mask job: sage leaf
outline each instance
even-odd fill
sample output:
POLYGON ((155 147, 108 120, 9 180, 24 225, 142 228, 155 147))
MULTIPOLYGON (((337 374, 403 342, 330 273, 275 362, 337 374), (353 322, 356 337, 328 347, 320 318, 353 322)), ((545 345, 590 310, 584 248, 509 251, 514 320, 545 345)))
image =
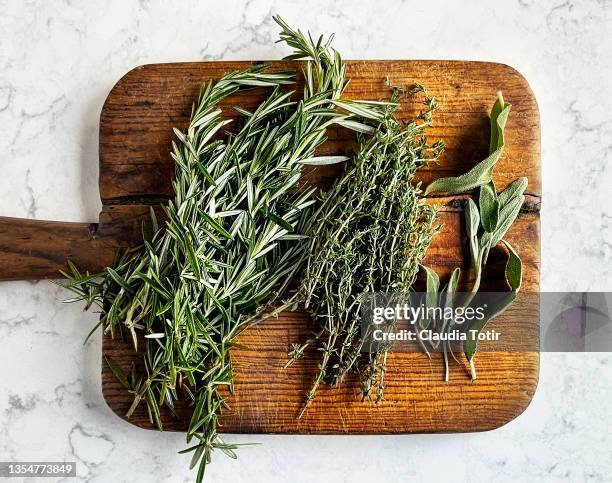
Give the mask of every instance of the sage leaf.
MULTIPOLYGON (((444 299, 444 307, 453 307, 453 296, 457 289, 461 271, 459 267, 456 267, 453 271, 450 278, 445 290, 444 299)), ((445 317, 443 323, 442 332, 445 332, 448 324, 453 320, 445 317)))
POLYGON ((480 217, 482 225, 485 231, 491 233, 497 228, 499 213, 499 201, 494 184, 492 181, 480 187, 479 200, 480 217))
POLYGON ((453 270, 446 289, 446 293, 448 294, 447 300, 452 299, 452 294, 456 292, 461 272, 460 268, 458 267, 453 270))
MULTIPOLYGON (((432 269, 428 267, 424 266, 423 267, 426 273, 426 307, 433 307, 437 306, 438 301, 439 281, 439 277, 437 273, 432 269)), ((421 326, 425 328, 433 321, 427 317, 423 320, 421 320, 421 326)))
POLYGON ((456 177, 451 177, 441 178, 432 182, 426 189, 425 194, 439 192, 451 194, 466 192, 491 182, 493 168, 501 156, 504 146, 504 130, 510 112, 511 104, 506 104, 500 91, 491 112, 491 126, 489 156, 478 164, 468 172, 456 177))
POLYGON ((465 210, 466 227, 468 239, 470 247, 470 251, 472 258, 472 265, 476 267, 479 257, 479 253, 478 230, 480 223, 480 216, 478 210, 474 201, 470 198, 467 203, 465 210))
POLYGON ((506 266, 506 280, 512 291, 517 292, 520 288, 522 280, 522 263, 520 258, 510 243, 503 239, 503 242, 507 249, 509 254, 508 259, 506 266))
POLYGON ((503 150, 500 148, 489 155, 486 159, 482 161, 467 172, 457 177, 446 177, 437 179, 428 185, 425 191, 425 195, 438 192, 443 193, 454 194, 467 192, 488 183, 492 180, 492 169, 499 159, 503 150))
POLYGON ((499 208, 499 214, 497 228, 491 233, 488 232, 483 235, 482 243, 490 245, 492 247, 496 246, 502 239, 518 215, 525 199, 523 193, 527 185, 527 178, 522 177, 516 180, 512 183, 498 196, 499 208))
MULTIPOLYGON (((499 223, 495 231, 491 235, 490 246, 493 247, 499 243, 515 220, 519 213, 525 199, 523 195, 511 199, 503 206, 500 209, 499 223)), ((486 236, 490 234, 485 234, 486 236)))
POLYGON ((504 205, 511 199, 523 194, 527 186, 528 182, 527 177, 521 177, 512 182, 503 192, 499 194, 499 201, 500 205, 504 205))
MULTIPOLYGON (((513 302, 521 285, 522 279, 522 263, 520 258, 514 249, 508 242, 503 240, 509 255, 506 267, 506 279, 511 289, 510 292, 500 295, 492 301, 489 301, 483 318, 470 324, 468 335, 464 343, 464 351, 467 359, 471 362, 477 349, 477 334, 479 334, 488 322, 505 311, 513 302), (476 336, 472 331, 476 331, 476 336)), ((475 378, 475 372, 473 372, 473 378, 475 378)))
POLYGON ((428 297, 428 301, 428 305, 431 306, 435 305, 436 301, 433 297, 437 298, 437 294, 439 289, 439 277, 435 271, 428 267, 423 266, 426 272, 426 289, 428 297), (432 302, 431 305, 429 302, 432 302))
POLYGON ((511 104, 505 102, 502 93, 498 92, 496 101, 491 112, 491 126, 490 149, 490 153, 505 145, 504 136, 504 130, 511 108, 511 104))
MULTIPOLYGON (((518 292, 512 291, 511 292, 495 294, 499 295, 491 301, 488 301, 484 317, 478 320, 476 318, 469 326, 466 339, 464 342, 464 352, 467 360, 471 362, 476 352, 478 339, 477 335, 482 331, 488 322, 504 312, 513 302, 518 292)), ((476 379, 474 375, 472 379, 476 379)))

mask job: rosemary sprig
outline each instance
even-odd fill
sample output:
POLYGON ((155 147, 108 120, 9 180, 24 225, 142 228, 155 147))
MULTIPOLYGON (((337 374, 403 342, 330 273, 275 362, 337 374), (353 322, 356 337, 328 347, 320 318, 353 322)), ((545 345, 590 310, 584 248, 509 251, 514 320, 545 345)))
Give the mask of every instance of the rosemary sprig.
MULTIPOLYGON (((316 344, 321 354, 318 370, 301 413, 308 407, 322 382, 338 385, 350 370, 360 372, 363 398, 368 398, 375 387, 378 400, 383 396, 386 349, 373 354, 365 361, 361 356, 361 347, 364 342, 358 323, 362 293, 383 291, 408 292, 415 278, 419 264, 437 228, 435 209, 424 202, 419 186, 412 183, 416 170, 439 156, 443 149, 441 141, 428 146, 423 132, 431 122, 431 115, 437 106, 434 99, 425 95, 426 110, 421 114, 421 120, 404 125, 395 118, 400 92, 395 88, 377 132, 359 137, 357 151, 346 167, 346 172, 324 196, 322 203, 312 218, 307 260, 300 286, 292 301, 302 303, 321 328, 311 339, 293 349, 290 362, 300 357, 309 345, 316 344)), ((415 91, 423 92, 419 85, 415 91)))
POLYGON ((193 453, 191 467, 198 466, 197 481, 201 481, 212 452, 217 448, 234 458, 236 445, 224 443, 217 432, 218 419, 226 404, 223 393, 232 389, 233 377, 230 353, 236 335, 259 313, 279 297, 298 268, 305 249, 303 231, 310 218, 314 189, 299 192, 293 191, 304 165, 342 160, 314 157, 315 151, 324 141, 326 129, 334 123, 362 132, 374 131, 370 124, 383 117, 384 106, 338 100, 346 85, 344 64, 339 54, 330 47, 331 39, 314 41, 275 17, 282 30, 280 36, 295 52, 290 58, 308 59, 304 67, 305 85, 302 99, 294 100, 293 92, 282 89, 294 81, 293 72, 270 73, 265 66, 255 66, 241 72, 234 72, 204 86, 194 106, 187 131, 175 131, 178 142, 173 143, 172 156, 177 166, 173 184, 175 196, 165 207, 165 229, 159 229, 154 218, 154 236, 145 238, 143 246, 129 252, 116 266, 94 276, 82 275, 73 264, 66 286, 90 307, 93 303, 101 309, 100 325, 113 335, 118 331, 129 334, 136 350, 140 337, 144 337, 143 374, 128 379, 110 360, 109 365, 122 384, 135 395, 128 417, 144 400, 151 420, 162 430, 161 407, 174 412, 175 401, 186 397, 192 404, 192 414, 187 434, 187 443, 196 442, 183 451, 193 453), (218 103, 237 91, 256 87, 269 88, 269 95, 253 113, 237 106, 242 121, 236 133, 222 133, 229 121, 222 119, 218 103))

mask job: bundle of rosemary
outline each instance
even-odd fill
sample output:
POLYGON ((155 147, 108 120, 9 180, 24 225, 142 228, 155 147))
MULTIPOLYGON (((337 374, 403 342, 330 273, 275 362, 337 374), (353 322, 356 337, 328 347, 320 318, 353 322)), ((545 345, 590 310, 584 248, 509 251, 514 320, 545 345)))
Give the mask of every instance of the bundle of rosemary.
POLYGON ((304 251, 304 224, 310 219, 313 190, 293 191, 304 165, 342 161, 345 157, 314 158, 315 150, 324 142, 326 129, 334 123, 364 132, 374 130, 368 123, 384 117, 381 105, 338 100, 346 85, 344 65, 339 54, 323 38, 314 41, 275 17, 282 29, 280 38, 296 51, 290 59, 307 59, 303 97, 294 101, 293 92, 282 89, 295 78, 292 72, 269 73, 264 65, 228 74, 202 88, 185 132, 175 131, 179 142, 173 144, 172 157, 177 165, 173 185, 176 195, 164 208, 166 221, 164 229, 154 226, 154 236, 145 238, 144 245, 126 254, 115 266, 95 275, 81 274, 73 264, 66 286, 89 306, 96 305, 101 313, 99 324, 106 332, 130 334, 135 350, 142 336, 146 345, 141 366, 128 375, 111 360, 107 360, 116 377, 135 397, 128 416, 144 401, 152 421, 162 430, 161 407, 173 411, 178 398, 188 398, 193 408, 186 441, 196 443, 184 451, 193 451, 192 467, 199 464, 197 480, 201 481, 212 451, 218 448, 233 457, 236 446, 224 443, 217 433, 218 416, 226 404, 221 391, 232 388, 231 348, 238 332, 281 294, 298 267, 304 251), (228 120, 222 120, 218 103, 238 90, 259 87, 270 89, 268 96, 253 113, 237 106, 242 121, 235 133, 221 133, 228 120), (346 113, 336 111, 339 104, 346 113))

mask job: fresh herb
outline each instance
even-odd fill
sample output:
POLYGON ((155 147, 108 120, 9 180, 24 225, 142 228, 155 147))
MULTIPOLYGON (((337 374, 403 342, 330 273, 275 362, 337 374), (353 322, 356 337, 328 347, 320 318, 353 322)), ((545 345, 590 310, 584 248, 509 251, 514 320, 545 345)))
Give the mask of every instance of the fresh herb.
MULTIPOLYGON (((362 399, 370 398, 374 390, 376 402, 383 398, 388 344, 378 345, 375 351, 364 354, 363 347, 367 334, 360 333, 358 325, 363 293, 390 292, 401 297, 411 291, 420 264, 437 229, 435 208, 425 204, 419 185, 412 184, 417 169, 440 155, 443 147, 440 142, 428 147, 424 134, 436 107, 435 100, 426 96, 427 110, 420 116, 424 122, 402 125, 393 117, 397 106, 389 106, 376 134, 359 137, 357 153, 348 163, 346 173, 324 197, 321 207, 314 213, 306 266, 300 287, 292 301, 303 303, 320 328, 306 343, 293 345, 288 365, 299 358, 310 345, 316 345, 321 357, 313 384, 307 394, 301 415, 309 407, 321 383, 338 386, 350 370, 360 375, 362 399)), ((522 269, 520 258, 503 237, 517 216, 524 199, 523 192, 527 183, 526 177, 515 180, 498 196, 492 178, 493 169, 504 149, 504 128, 511 108, 499 93, 491 114, 491 140, 489 156, 465 175, 437 180, 430 184, 426 192, 462 193, 479 187, 479 206, 470 198, 465 207, 466 225, 475 280, 471 290, 473 295, 478 291, 490 249, 502 241, 510 253, 505 274, 511 291, 487 311, 487 316, 469 329, 480 331, 488 321, 502 312, 513 301, 521 283, 522 269)), ((462 271, 457 267, 442 290, 437 272, 424 266, 426 276, 426 305, 452 304, 462 271)), ((470 365, 472 378, 476 378, 474 360, 477 336, 465 341, 464 351, 470 365)), ((435 323, 434 330, 447 333, 454 326, 451 319, 419 321, 423 324, 435 323)), ((448 381, 450 344, 445 339, 443 347, 446 380, 448 381)), ((392 100, 396 103, 399 90, 395 89, 392 100)), ((419 340, 425 352, 429 353, 424 341, 419 340)))
MULTIPOLYGON (((152 236, 143 231, 143 245, 125 253, 116 265, 97 275, 82 274, 70 261, 67 288, 80 300, 101 310, 98 326, 106 332, 130 337, 136 351, 144 343, 141 362, 127 373, 110 358, 105 360, 115 377, 134 397, 128 416, 144 401, 151 421, 163 430, 162 410, 175 414, 175 402, 185 398, 193 408, 187 436, 192 467, 198 466, 197 481, 201 481, 215 448, 234 458, 237 445, 224 443, 217 432, 218 419, 227 404, 224 397, 234 387, 231 354, 238 332, 266 315, 285 294, 292 279, 302 269, 301 283, 282 307, 303 303, 320 327, 311 339, 293 348, 291 361, 300 357, 308 346, 315 344, 321 353, 319 367, 303 409, 308 407, 322 382, 338 386, 351 370, 360 374, 362 397, 383 399, 388 345, 366 355, 362 353, 364 338, 357 325, 362 294, 380 292, 409 293, 430 242, 439 228, 436 209, 425 202, 420 185, 413 182, 416 170, 441 156, 443 143, 428 144, 424 133, 438 105, 419 85, 411 90, 392 88, 391 102, 353 101, 340 98, 346 86, 345 67, 339 54, 321 37, 315 41, 275 17, 282 30, 279 38, 295 50, 287 59, 304 59, 304 92, 299 100, 286 88, 296 80, 293 72, 268 72, 266 65, 228 74, 203 86, 185 131, 177 131, 171 154, 176 166, 173 199, 163 207, 165 225, 160 229, 152 209, 152 236), (295 190, 304 165, 324 165, 347 161, 346 171, 315 209, 315 189, 295 190), (241 89, 267 88, 267 98, 252 112, 236 105, 240 121, 232 132, 223 132, 230 121, 223 119, 219 103, 241 89), (358 147, 353 157, 315 155, 332 124, 358 132, 358 147), (395 119, 400 95, 423 93, 426 107, 419 119, 405 124, 395 119)), ((487 158, 463 176, 439 179, 428 186, 426 192, 458 193, 480 188, 478 207, 470 198, 465 209, 472 264, 477 275, 472 291, 477 292, 490 249, 503 241, 509 253, 506 276, 513 295, 521 288, 521 259, 503 237, 521 209, 526 179, 517 180, 498 196, 491 174, 504 148, 503 132, 510 108, 500 94, 492 112, 491 149, 487 158)), ((460 275, 458 267, 441 293, 438 274, 426 268, 428 300, 456 292, 460 275)), ((474 340, 463 347, 475 377, 473 362, 476 346, 474 340)))
MULTIPOLYGON (((522 277, 522 264, 519 256, 510 244, 503 237, 516 218, 524 201, 524 191, 527 185, 527 179, 523 177, 512 182, 503 192, 498 195, 492 180, 493 169, 504 149, 504 131, 511 105, 505 102, 500 91, 491 112, 491 128, 490 155, 466 174, 456 177, 439 179, 429 185, 426 192, 442 191, 449 193, 467 192, 475 188, 480 188, 478 206, 470 197, 465 207, 465 221, 472 266, 476 277, 471 288, 472 295, 478 292, 490 250, 502 242, 508 251, 508 259, 506 269, 506 278, 510 291, 507 296, 497 300, 487 311, 487 315, 481 320, 469 326, 470 334, 475 330, 477 335, 490 320, 504 311, 514 300, 521 285, 522 277)), ((469 336, 464 343, 464 352, 469 364, 472 379, 476 379, 476 371, 474 361, 477 343, 477 336, 469 336)), ((427 291, 435 298, 453 296, 461 270, 456 268, 447 287, 438 294, 438 288, 428 285, 427 291)), ((449 380, 449 360, 450 344, 445 341, 443 346, 445 369, 445 381, 449 380)), ((452 330, 452 323, 443 320, 437 322, 439 330, 445 332, 452 330)), ((428 280, 432 270, 424 266, 428 280)), ((466 306, 473 299, 473 295, 463 302, 466 306)))
MULTIPOLYGON (((359 372, 363 398, 369 398, 374 391, 378 400, 383 396, 387 352, 385 348, 364 358, 361 350, 364 340, 360 333, 359 320, 362 294, 389 291, 404 293, 409 291, 417 274, 419 265, 438 227, 435 208, 425 204, 419 186, 412 182, 418 168, 438 158, 444 148, 441 141, 428 146, 424 133, 437 106, 434 99, 424 94, 426 107, 419 120, 404 124, 395 118, 400 91, 394 88, 391 101, 377 130, 371 134, 359 136, 356 154, 348 161, 345 173, 323 197, 322 204, 313 215, 305 270, 301 276, 302 281, 292 302, 302 303, 320 328, 312 338, 293 347, 290 363, 301 356, 309 345, 315 345, 321 354, 318 370, 311 388, 307 395, 303 410, 307 409, 322 382, 338 386, 350 371, 359 372)), ((419 85, 411 93, 424 92, 419 85)))
POLYGON ((440 192, 451 194, 467 192, 475 188, 483 186, 492 183, 492 174, 493 168, 500 158, 503 151, 504 143, 503 131, 510 111, 511 105, 504 102, 502 94, 500 92, 492 111, 491 116, 491 131, 490 152, 489 156, 478 164, 468 172, 456 177, 441 178, 434 181, 426 187, 425 194, 440 192))
POLYGON ((347 83, 341 56, 329 46, 331 39, 314 41, 275 17, 282 29, 280 38, 295 50, 290 59, 307 59, 304 68, 305 85, 302 99, 295 100, 293 93, 282 88, 294 82, 293 72, 268 72, 267 66, 255 66, 241 72, 234 72, 204 86, 194 107, 187 130, 175 131, 178 142, 173 143, 172 156, 177 166, 173 184, 175 196, 164 208, 165 226, 161 230, 153 217, 153 236, 144 238, 144 245, 127 253, 116 266, 96 275, 82 275, 72 263, 67 285, 88 306, 97 305, 101 312, 100 325, 113 336, 118 332, 130 334, 135 350, 144 337, 144 352, 140 376, 128 378, 111 359, 106 360, 118 380, 131 391, 134 397, 128 416, 144 401, 151 420, 162 430, 161 408, 174 412, 175 401, 186 397, 193 407, 186 442, 196 442, 184 451, 193 453, 191 467, 199 465, 197 476, 199 482, 215 448, 234 458, 236 445, 224 443, 217 432, 218 419, 226 404, 223 394, 232 390, 233 377, 230 353, 237 334, 283 292, 303 258, 305 223, 310 219, 314 188, 303 191, 294 190, 304 164, 323 164, 340 161, 343 157, 315 157, 315 150, 325 142, 326 129, 334 123, 363 133, 375 130, 369 123, 383 118, 384 105, 338 100, 347 83), (257 87, 270 89, 267 97, 253 113, 237 106, 242 121, 235 133, 222 133, 229 121, 222 119, 218 103, 237 91, 257 87))

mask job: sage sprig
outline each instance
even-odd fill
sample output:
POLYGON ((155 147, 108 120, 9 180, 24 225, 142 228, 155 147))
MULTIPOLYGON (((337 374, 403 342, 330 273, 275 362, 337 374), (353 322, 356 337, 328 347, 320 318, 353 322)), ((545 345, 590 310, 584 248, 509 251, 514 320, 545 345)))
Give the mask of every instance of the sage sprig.
MULTIPOLYGON (((508 257, 505 274, 510 291, 507 296, 495 301, 494 305, 489 307, 484 318, 470 325, 469 329, 479 333, 491 319, 502 313, 514 300, 522 282, 522 262, 515 250, 503 237, 517 217, 524 202, 524 191, 527 185, 527 179, 523 177, 513 181, 501 194, 497 194, 492 178, 493 169, 504 147, 504 131, 510 110, 510 104, 505 103, 500 91, 491 112, 490 156, 464 175, 436 180, 429 185, 427 192, 441 191, 449 193, 467 192, 477 187, 480 187, 478 207, 470 197, 465 204, 465 222, 471 262, 475 277, 471 289, 472 294, 478 292, 490 250, 502 241, 508 252, 508 257)), ((459 269, 455 269, 447 286, 446 293, 438 294, 436 287, 430 284, 433 271, 425 266, 428 296, 432 297, 439 301, 442 294, 447 298, 456 289, 459 269)), ((469 364, 472 379, 476 379, 476 371, 474 361, 477 345, 477 337, 467 337, 464 346, 464 352, 469 364)), ((447 342, 443 342, 445 371, 445 381, 449 379, 449 365, 448 354, 450 347, 447 342)), ((438 321, 438 329, 447 332, 452 328, 448 320, 438 321)), ((473 295, 463 302, 467 305, 473 300, 473 295)))
POLYGON ((144 237, 144 245, 127 253, 117 264, 96 275, 81 274, 72 263, 66 286, 89 306, 97 305, 101 312, 99 324, 114 336, 118 332, 130 335, 135 348, 144 338, 144 353, 138 369, 129 378, 109 359, 108 364, 117 378, 135 397, 128 416, 144 401, 152 422, 163 430, 161 409, 165 407, 172 414, 177 400, 186 399, 193 408, 187 434, 188 451, 193 453, 191 467, 198 466, 197 481, 201 480, 215 448, 234 458, 236 445, 225 443, 217 432, 219 416, 227 405, 224 395, 234 387, 230 352, 235 346, 235 336, 252 320, 281 295, 300 266, 305 249, 304 234, 315 201, 314 189, 294 190, 305 164, 325 164, 345 159, 338 157, 316 157, 315 150, 325 142, 327 128, 334 124, 368 133, 375 129, 369 124, 383 118, 386 105, 338 100, 346 87, 345 68, 340 55, 330 47, 330 39, 314 41, 276 17, 281 39, 294 49, 293 59, 304 59, 304 94, 298 99, 285 87, 294 83, 294 72, 269 72, 266 66, 254 66, 244 71, 230 73, 202 88, 185 131, 175 130, 177 141, 173 143, 172 156, 175 162, 174 198, 164 206, 165 226, 160 229, 153 218, 153 235, 144 237), (218 103, 238 91, 253 88, 268 89, 267 97, 252 113, 237 105, 240 120, 234 132, 222 132, 230 120, 223 120, 218 103))
POLYGON ((459 176, 439 178, 428 185, 424 194, 440 193, 453 194, 464 193, 488 184, 492 182, 492 176, 493 168, 500 158, 502 154, 504 145, 504 137, 503 133, 512 104, 506 104, 500 91, 491 112, 491 126, 490 155, 467 172, 459 176))

